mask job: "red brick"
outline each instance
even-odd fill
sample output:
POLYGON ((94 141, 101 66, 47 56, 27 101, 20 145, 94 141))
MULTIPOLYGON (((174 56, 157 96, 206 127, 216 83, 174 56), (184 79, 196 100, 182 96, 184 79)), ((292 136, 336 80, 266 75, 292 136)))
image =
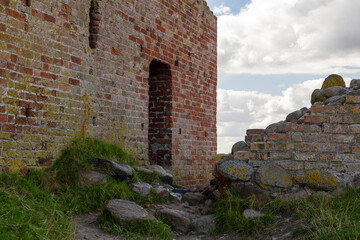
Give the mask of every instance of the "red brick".
POLYGON ((354 163, 356 162, 356 158, 354 154, 335 154, 334 157, 334 161, 341 162, 345 162, 354 163))
POLYGON ((326 144, 315 143, 313 144, 312 145, 311 151, 316 152, 336 152, 336 147, 338 147, 334 144, 330 144, 326 143, 326 144))
POLYGON ((10 0, 0 0, 0 4, 2 5, 9 6, 10 0))
POLYGON ((253 150, 256 151, 266 150, 270 150, 272 149, 272 145, 271 143, 261 142, 255 142, 250 144, 250 150, 253 151, 253 150))
POLYGON ((328 142, 329 140, 329 135, 325 134, 306 134, 304 137, 304 142, 310 142, 308 143, 317 142, 328 142))
POLYGON ((323 123, 328 121, 328 116, 326 115, 305 115, 304 118, 304 123, 323 123))
POLYGON ((246 134, 249 135, 260 134, 264 134, 265 132, 265 130, 263 129, 247 129, 246 134))
POLYGON ((348 125, 340 124, 324 124, 324 133, 331 133, 344 134, 348 132, 349 130, 347 129, 349 129, 348 125))
POLYGON ((268 135, 268 139, 267 139, 268 141, 279 142, 285 142, 290 141, 290 137, 289 134, 277 133, 269 133, 268 135))
POLYGON ((351 104, 360 104, 360 96, 355 96, 347 95, 346 98, 346 103, 351 104))
POLYGON ((285 131, 288 132, 303 132, 304 130, 304 125, 302 124, 296 124, 288 123, 290 124, 286 124, 285 127, 285 131))
POLYGON ((81 65, 82 60, 81 62, 81 60, 82 59, 74 56, 71 56, 71 61, 74 63, 81 65))
POLYGON ((249 151, 237 151, 239 152, 235 152, 234 155, 234 159, 239 160, 247 160, 254 159, 255 155, 256 154, 249 151))
POLYGON ((307 152, 311 151, 311 144, 307 143, 295 143, 293 144, 294 146, 293 150, 296 151, 303 152, 307 152))
POLYGON ((312 105, 311 108, 311 113, 322 113, 323 109, 323 105, 312 105))
POLYGON ((349 133, 352 134, 359 134, 360 132, 360 124, 353 124, 348 126, 349 128, 349 133))
POLYGON ((348 123, 352 124, 356 123, 360 123, 360 115, 344 115, 343 118, 343 123, 348 123))
POLYGON ((282 151, 293 151, 294 149, 294 144, 292 143, 284 143, 286 142, 281 143, 277 142, 279 143, 275 143, 271 144, 273 145, 273 150, 282 151))
POLYGON ((306 161, 316 161, 317 159, 317 154, 315 153, 310 152, 306 153, 300 153, 296 152, 295 154, 294 152, 294 158, 295 160, 306 161))
POLYGON ((55 17, 51 16, 47 14, 44 14, 43 17, 44 20, 47 21, 54 23, 55 23, 55 19, 56 21, 55 17))
POLYGON ((52 63, 52 57, 47 56, 43 55, 41 57, 41 61, 45 63, 49 63, 48 64, 52 63))
POLYGON ((343 106, 324 106, 324 111, 322 112, 327 113, 334 114, 339 113, 343 114, 348 112, 347 107, 343 106))
POLYGON ((17 12, 17 11, 7 8, 6 7, 5 12, 6 14, 12 17, 19 19, 21 21, 25 21, 26 19, 26 18, 25 14, 17 12))
POLYGON ((354 136, 352 135, 331 135, 330 140, 331 142, 338 143, 352 143, 354 140, 354 136))
POLYGON ((78 86, 80 85, 80 81, 76 79, 70 78, 69 79, 69 84, 73 85, 78 86))
POLYGON ((334 159, 334 154, 332 153, 320 153, 319 156, 319 161, 333 161, 334 159))
POLYGON ((0 24, 0 31, 1 31, 5 32, 6 30, 6 25, 1 23, 0 24))
POLYGON ((329 123, 343 123, 343 117, 340 115, 333 115, 329 116, 329 123))

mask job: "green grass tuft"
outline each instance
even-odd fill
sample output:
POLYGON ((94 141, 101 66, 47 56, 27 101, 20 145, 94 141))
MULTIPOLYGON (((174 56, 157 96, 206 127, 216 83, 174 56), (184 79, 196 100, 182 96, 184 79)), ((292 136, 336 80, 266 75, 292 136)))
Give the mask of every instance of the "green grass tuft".
POLYGON ((114 144, 110 144, 98 139, 94 138, 76 138, 61 154, 59 158, 55 161, 51 169, 56 172, 57 181, 62 184, 75 185, 79 178, 80 174, 91 167, 88 158, 102 158, 114 161, 114 162, 127 164, 133 167, 135 164, 131 156, 123 151, 123 150, 114 144))
POLYGON ((140 240, 144 239, 155 240, 168 240, 172 239, 171 234, 170 227, 167 225, 159 221, 149 220, 141 220, 134 223, 128 226, 120 226, 109 214, 105 212, 99 216, 98 220, 100 227, 109 232, 116 235, 120 235, 130 240, 140 240))
POLYGON ((271 215, 266 215, 262 217, 251 219, 245 219, 242 215, 243 211, 251 206, 251 201, 246 199, 242 199, 233 195, 229 191, 226 198, 222 199, 215 203, 215 207, 216 211, 214 216, 216 221, 216 229, 214 233, 215 234, 226 232, 234 233, 238 232, 249 233, 253 233, 261 230, 271 225, 275 221, 271 215))
MULTIPOLYGON (((107 183, 100 186, 95 186, 84 189, 77 186, 77 179, 82 172, 91 167, 87 158, 104 158, 120 163, 126 163, 134 168, 135 164, 131 157, 116 146, 96 139, 84 138, 77 138, 62 153, 51 168, 44 170, 34 171, 22 176, 13 173, 9 174, 0 174, 0 239, 73 239, 74 233, 72 220, 75 215, 89 212, 102 210, 109 199, 122 199, 136 202, 140 205, 150 203, 161 203, 166 201, 155 196, 153 192, 145 197, 134 193, 129 189, 129 184, 136 181, 142 181, 143 176, 137 176, 136 171, 133 178, 122 181, 110 178, 107 183)), ((156 222, 139 223, 147 235, 155 239, 168 239, 169 234, 168 227, 156 222), (156 231, 159 231, 160 237, 156 238, 156 231)), ((128 227, 126 231, 129 235, 133 230, 141 239, 142 232, 128 227)), ((156 179, 157 175, 152 175, 145 178, 149 180, 156 179)))
POLYGON ((21 177, 15 174, 0 174, 0 217, 1 221, 0 228, 0 239, 72 239, 74 231, 71 220, 71 216, 64 212, 65 204, 58 200, 57 196, 49 193, 37 186, 37 179, 31 174, 21 177))

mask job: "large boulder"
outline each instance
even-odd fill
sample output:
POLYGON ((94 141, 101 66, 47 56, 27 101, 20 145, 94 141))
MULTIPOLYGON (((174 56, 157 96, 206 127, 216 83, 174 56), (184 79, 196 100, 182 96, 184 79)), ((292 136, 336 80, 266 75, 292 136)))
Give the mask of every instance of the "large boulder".
POLYGON ((336 86, 346 87, 345 86, 345 82, 341 76, 336 74, 331 74, 333 75, 329 75, 324 81, 322 85, 321 89, 326 90, 324 89, 330 88, 336 86))
POLYGON ((311 97, 311 104, 313 104, 317 102, 322 102, 326 100, 325 90, 321 89, 315 89, 312 94, 311 97))
POLYGON ((119 224, 124 226, 129 225, 139 220, 157 220, 152 215, 148 213, 145 209, 133 202, 123 200, 119 199, 115 199, 109 201, 105 208, 108 212, 119 224))
POLYGON ((231 161, 226 161, 221 164, 217 167, 217 171, 226 178, 230 180, 236 181, 238 180, 245 181, 249 181, 251 177, 254 172, 254 170, 251 166, 246 163, 242 161, 234 160, 229 160, 231 161))
POLYGON ((316 190, 320 190, 331 191, 336 189, 338 184, 337 183, 336 177, 331 173, 316 171, 318 170, 314 170, 312 171, 306 171, 303 175, 299 176, 295 176, 295 180, 300 184, 298 185, 307 186, 316 190))
POLYGON ((234 152, 241 151, 248 151, 250 150, 248 144, 244 141, 240 141, 238 142, 237 142, 232 146, 231 153, 233 156, 234 152))
POLYGON ((298 110, 293 112, 289 114, 288 114, 285 121, 287 122, 291 122, 296 123, 298 120, 299 119, 303 116, 305 112, 301 110, 298 110))
POLYGON ((330 98, 336 96, 341 96, 345 94, 346 94, 347 91, 346 88, 338 86, 333 86, 335 87, 328 88, 325 90, 325 94, 326 98, 330 98))
POLYGON ((166 208, 162 208, 164 209, 157 210, 155 213, 156 216, 165 218, 168 223, 172 225, 175 229, 175 230, 186 233, 188 232, 193 218, 194 220, 195 216, 189 213, 185 212, 181 210, 166 208))
POLYGON ((359 90, 360 88, 360 79, 352 79, 350 83, 350 88, 352 88, 354 90, 359 90))
POLYGON ((162 166, 158 165, 149 165, 148 168, 153 171, 155 171, 158 175, 160 179, 163 183, 170 184, 174 183, 173 182, 173 175, 167 172, 162 166))
POLYGON ((193 206, 197 205, 201 203, 205 197, 202 193, 196 192, 188 192, 183 195, 183 200, 188 202, 189 204, 193 206))
POLYGON ((257 172, 257 183, 262 187, 266 189, 270 187, 273 187, 288 188, 292 186, 292 179, 290 174, 285 170, 279 166, 278 166, 274 164, 268 164, 260 167, 257 172))
POLYGON ((286 122, 282 121, 279 122, 271 124, 265 129, 265 133, 267 134, 272 133, 280 133, 284 131, 285 129, 286 122))
POLYGON ((98 158, 90 158, 89 160, 92 165, 96 168, 98 168, 107 174, 112 176, 119 177, 130 177, 133 175, 132 168, 128 165, 124 164, 120 164, 109 160, 98 158))
POLYGON ((344 105, 344 104, 346 100, 346 96, 335 96, 328 98, 324 103, 325 105, 336 106, 340 105, 344 105))
POLYGON ((213 216, 211 215, 205 215, 207 216, 202 216, 194 220, 194 224, 197 231, 198 232, 206 234, 210 232, 215 230, 216 226, 215 220, 213 216))
POLYGON ((139 194, 139 195, 143 196, 147 196, 149 194, 152 187, 151 185, 147 183, 140 182, 138 183, 133 183, 132 186, 132 191, 139 194))

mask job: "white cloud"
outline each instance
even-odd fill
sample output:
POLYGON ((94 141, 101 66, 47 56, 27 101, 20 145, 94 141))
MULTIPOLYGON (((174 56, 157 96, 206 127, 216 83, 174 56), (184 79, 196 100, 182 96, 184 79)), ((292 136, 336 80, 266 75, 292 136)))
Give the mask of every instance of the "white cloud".
MULTIPOLYGON (((254 91, 240 91, 217 89, 218 98, 217 102, 218 106, 217 124, 218 132, 218 152, 229 153, 233 144, 238 141, 244 140, 247 128, 265 128, 272 123, 274 123, 285 119, 288 114, 303 107, 310 107, 311 93, 317 88, 321 87, 323 79, 315 79, 292 85, 292 86, 282 91, 282 96, 275 96, 254 91)), ((350 78, 345 79, 347 86, 349 86, 350 78)))
POLYGON ((214 9, 213 13, 217 16, 225 15, 229 15, 231 13, 231 9, 229 7, 225 6, 222 4, 219 6, 215 6, 214 9))
POLYGON ((219 70, 220 78, 226 74, 252 73, 261 74, 304 73, 321 74, 326 76, 332 73, 345 72, 358 72, 359 69, 344 68, 344 66, 351 66, 360 67, 360 32, 357 25, 360 21, 360 1, 328 0, 297 0, 293 1, 283 0, 254 0, 236 15, 229 14, 230 10, 222 5, 214 10, 215 14, 223 15, 218 17, 218 40, 219 44, 218 55, 219 70))

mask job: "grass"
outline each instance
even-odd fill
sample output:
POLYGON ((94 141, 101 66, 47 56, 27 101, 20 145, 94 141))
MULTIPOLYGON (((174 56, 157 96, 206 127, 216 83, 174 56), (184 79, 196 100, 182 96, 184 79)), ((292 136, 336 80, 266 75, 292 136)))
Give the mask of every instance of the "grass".
POLYGON ((292 216, 294 221, 302 220, 300 225, 294 227, 291 233, 292 238, 311 239, 317 239, 321 240, 330 239, 360 239, 360 189, 347 188, 341 193, 331 198, 321 195, 315 195, 301 200, 293 201, 274 200, 262 206, 261 211, 267 214, 263 217, 251 219, 244 219, 242 215, 243 210, 252 206, 254 204, 249 200, 241 199, 229 194, 226 199, 221 200, 215 203, 216 212, 215 217, 217 224, 217 228, 215 234, 224 232, 237 233, 252 234, 251 236, 263 233, 268 233, 279 227, 277 223, 272 216, 282 214, 288 216, 292 216))
MULTIPOLYGON (((79 138, 74 140, 55 162, 50 169, 38 171, 32 171, 24 176, 20 176, 14 173, 6 174, 0 174, 0 239, 73 239, 74 231, 72 221, 74 217, 79 214, 102 210, 109 199, 122 199, 136 202, 141 205, 152 203, 163 203, 164 199, 156 197, 152 191, 148 196, 144 197, 132 192, 129 187, 131 183, 139 181, 154 181, 159 177, 155 174, 144 176, 135 172, 132 178, 121 181, 110 178, 106 184, 99 186, 95 186, 84 189, 77 186, 77 181, 81 173, 91 168, 87 158, 95 157, 108 159, 120 163, 124 163, 134 167, 135 163, 130 156, 117 147, 97 139, 79 138)), ((129 236, 133 230, 138 237, 142 234, 156 239, 154 229, 164 236, 171 233, 160 222, 148 222, 141 227, 146 232, 139 232, 129 227, 124 230, 129 236)), ((102 222, 105 227, 106 218, 110 225, 115 222, 105 217, 102 222)))
POLYGON ((218 233, 228 232, 233 233, 242 232, 247 234, 256 233, 271 225, 275 219, 270 215, 266 215, 262 217, 250 219, 245 219, 242 214, 245 209, 249 208, 252 204, 250 200, 244 199, 239 198, 235 196, 228 192, 226 198, 220 200, 215 203, 215 207, 216 211, 215 216, 215 220, 217 224, 214 234, 220 234, 218 233))
POLYGON ((76 184, 77 180, 78 180, 81 173, 91 167, 88 158, 102 158, 114 161, 114 162, 127 164, 133 167, 135 166, 135 163, 130 155, 126 153, 120 148, 114 144, 110 144, 95 138, 76 138, 61 154, 59 158, 56 160, 51 169, 56 173, 57 181, 63 184, 72 185, 76 184))
MULTIPOLYGON (((135 173, 134 177, 121 181, 110 178, 106 184, 85 189, 78 187, 76 183, 79 175, 85 170, 91 168, 88 162, 88 157, 96 157, 109 159, 134 166, 134 162, 130 156, 117 147, 95 139, 75 139, 49 170, 33 171, 23 176, 12 173, 0 175, 0 239, 73 239, 74 231, 72 221, 76 215, 89 212, 102 210, 107 201, 116 198, 133 201, 141 205, 157 203, 164 203, 164 199, 156 197, 152 191, 146 198, 131 192, 129 185, 134 182, 140 181, 151 182, 159 179, 156 174, 147 174, 135 173)), ((349 188, 333 198, 327 198, 321 195, 312 196, 302 200, 292 201, 273 200, 262 207, 261 211, 267 213, 263 217, 252 219, 246 219, 242 216, 243 210, 254 205, 252 201, 235 197, 229 193, 226 198, 218 201, 214 204, 216 210, 215 217, 217 227, 214 234, 226 232, 235 233, 242 233, 253 236, 265 232, 277 227, 273 215, 280 212, 291 213, 293 217, 303 219, 309 224, 305 226, 296 226, 292 231, 292 238, 300 237, 310 239, 360 239, 360 190, 349 188)), ((104 212, 99 219, 100 225, 109 232, 123 235, 128 239, 171 239, 170 226, 158 221, 141 221, 126 227, 121 227, 108 215, 104 212)))
POLYGON ((293 211, 295 217, 302 219, 304 219, 309 222, 309 228, 301 228, 293 230, 293 234, 297 235, 301 232, 307 234, 309 239, 360 239, 360 190, 349 188, 332 198, 327 198, 324 196, 312 196, 305 199, 294 201, 287 201, 275 200, 267 205, 264 210, 268 212, 275 212, 279 210, 293 211))
POLYGON ((20 177, 15 174, 2 174, 0 177, 0 217, 1 221, 0 228, 0 239, 72 239, 74 231, 71 221, 71 215, 67 214, 65 203, 60 201, 58 197, 38 187, 36 183, 36 178, 32 174, 22 177, 20 177))
POLYGON ((106 231, 116 235, 120 235, 127 238, 125 239, 140 240, 146 239, 153 240, 171 240, 171 234, 170 227, 166 224, 159 221, 149 220, 143 220, 135 222, 128 226, 120 226, 108 213, 104 212, 99 217, 98 221, 100 226, 106 231))

